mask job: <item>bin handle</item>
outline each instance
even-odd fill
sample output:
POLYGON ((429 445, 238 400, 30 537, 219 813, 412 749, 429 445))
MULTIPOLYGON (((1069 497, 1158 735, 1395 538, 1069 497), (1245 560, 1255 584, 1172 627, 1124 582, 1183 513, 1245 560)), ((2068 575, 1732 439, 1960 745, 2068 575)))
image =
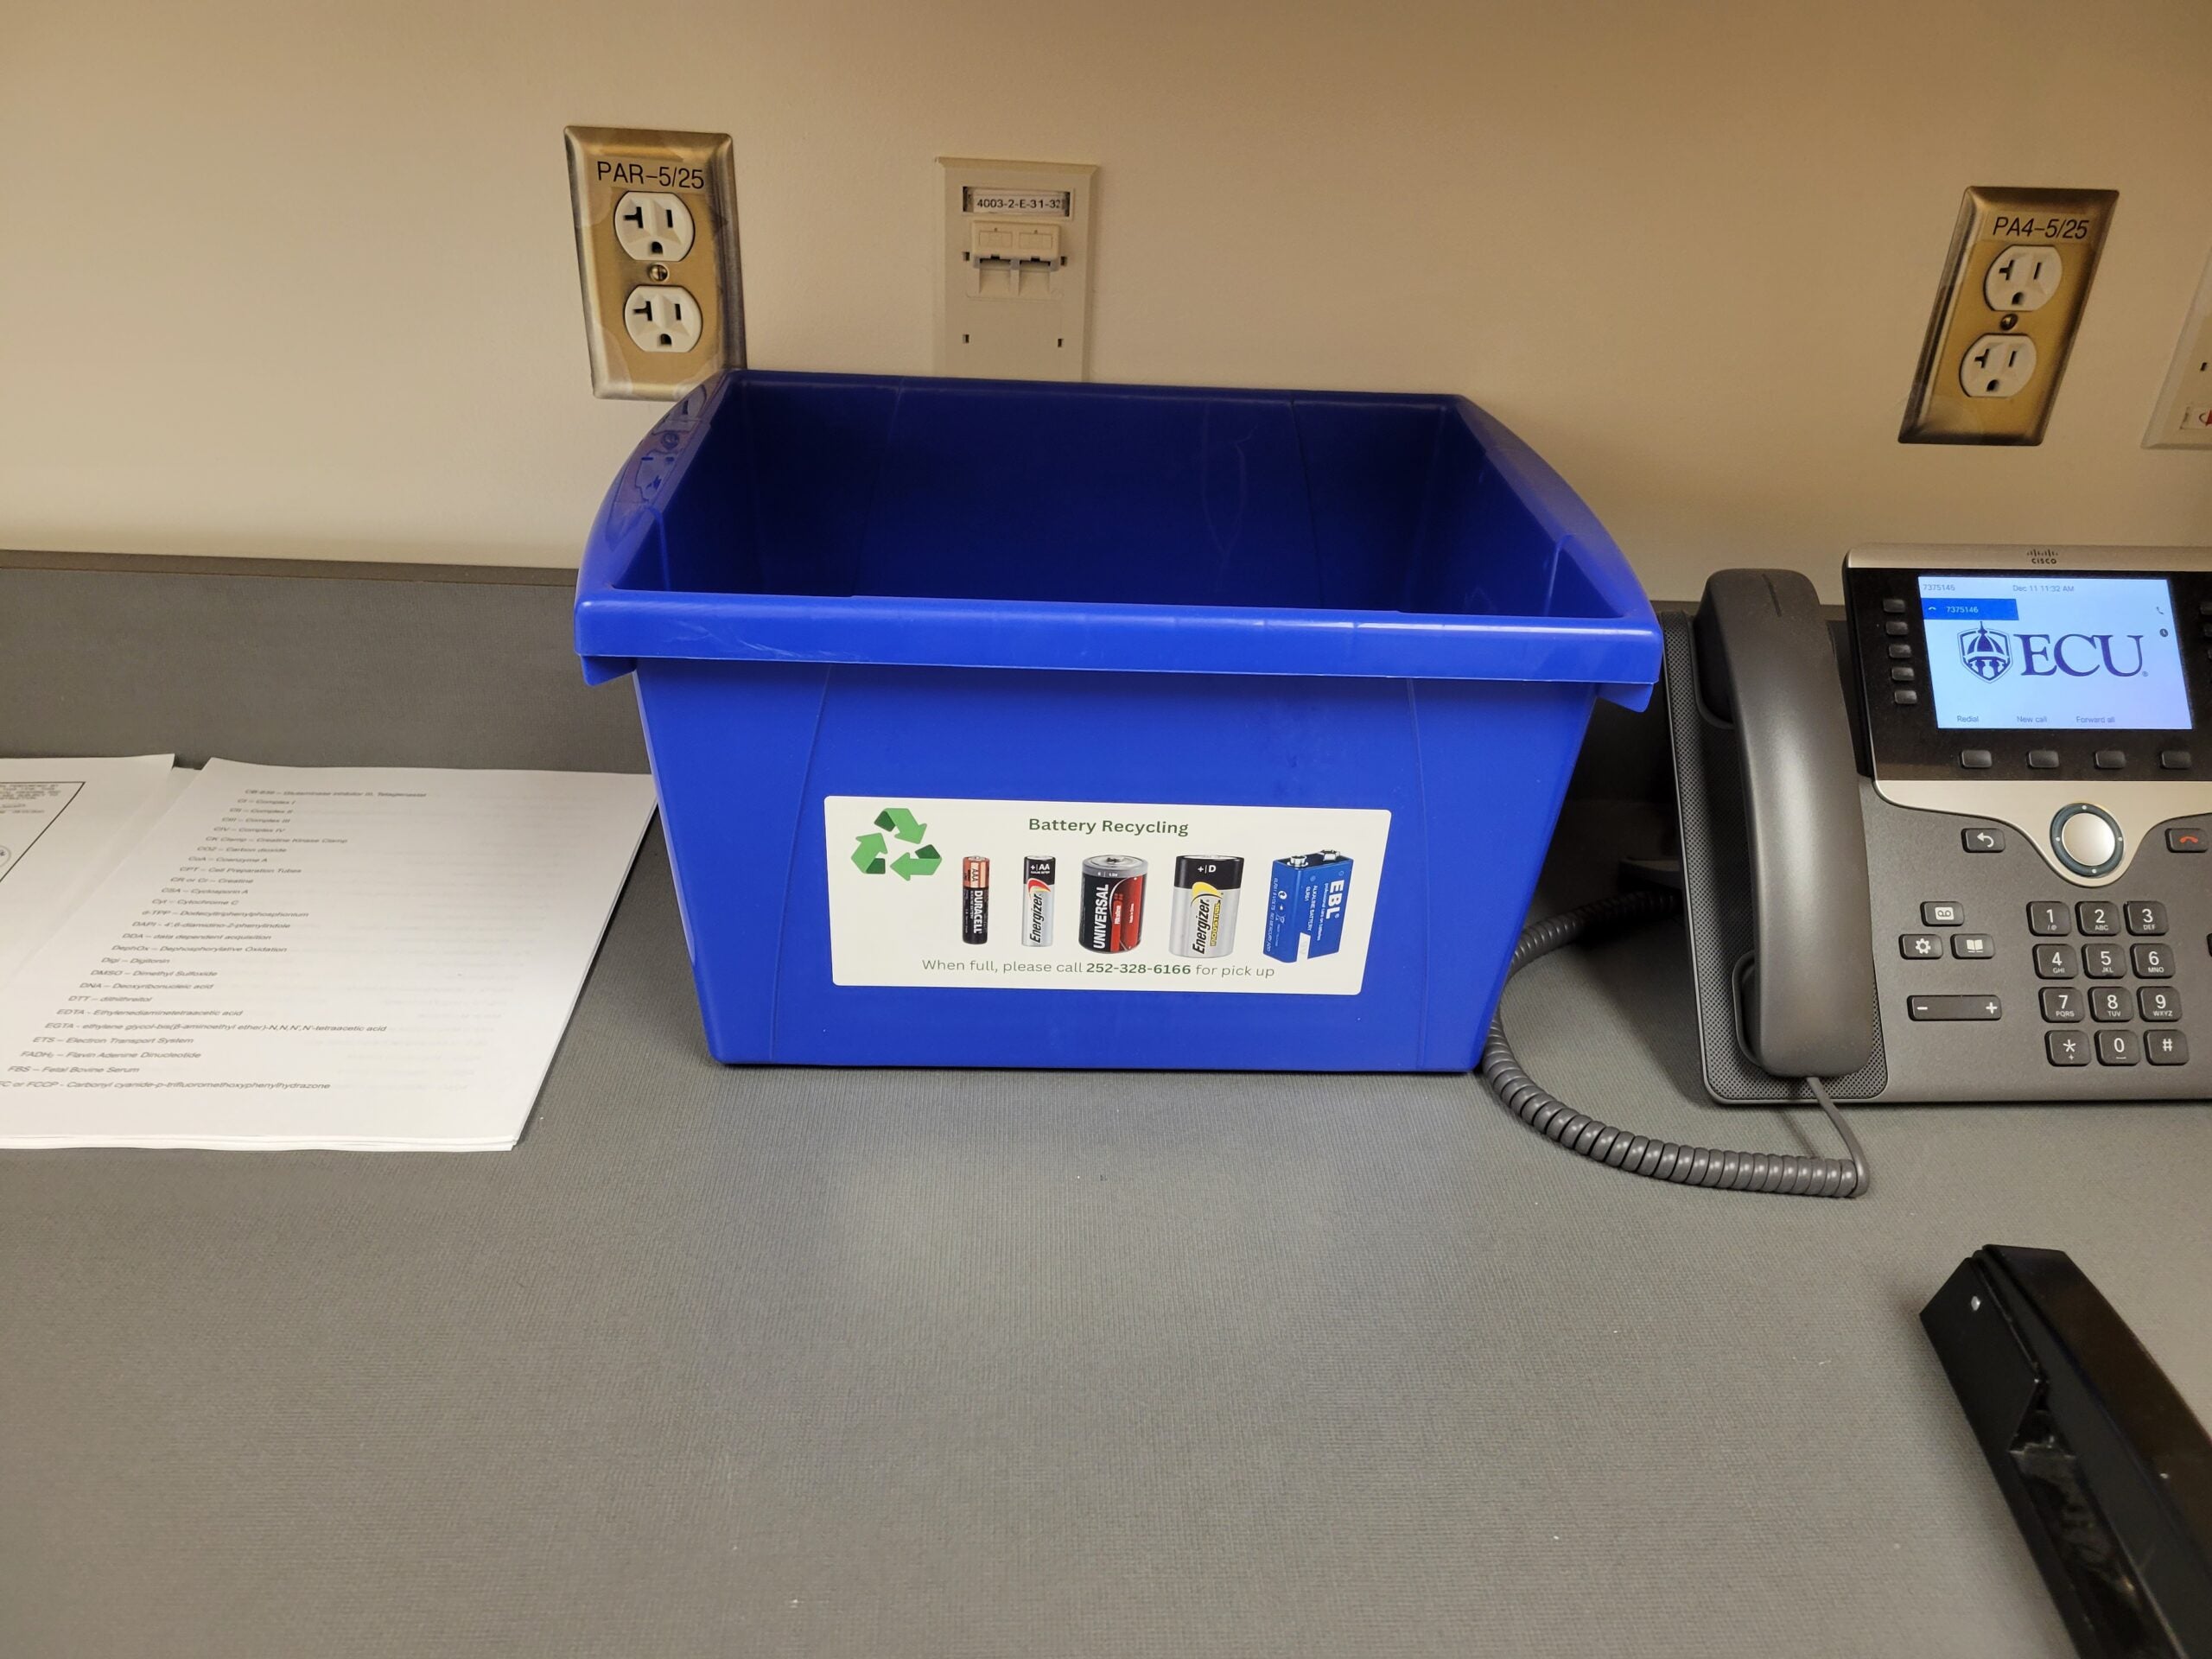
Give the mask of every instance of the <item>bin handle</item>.
POLYGON ((665 545, 661 508, 702 444, 735 372, 725 369, 685 393, 652 425, 620 467, 601 504, 580 561, 576 593, 577 642, 587 683, 599 684, 633 671, 636 659, 592 655, 583 652, 582 623, 595 595, 613 594, 644 559, 665 560, 665 545))

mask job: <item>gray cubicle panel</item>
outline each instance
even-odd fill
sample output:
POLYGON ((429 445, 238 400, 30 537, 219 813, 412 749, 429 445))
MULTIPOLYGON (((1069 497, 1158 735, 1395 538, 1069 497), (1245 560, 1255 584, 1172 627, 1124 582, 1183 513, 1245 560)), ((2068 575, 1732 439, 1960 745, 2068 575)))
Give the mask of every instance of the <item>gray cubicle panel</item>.
MULTIPOLYGON (((1679 1190, 1586 1164, 1521 1128, 1469 1077, 724 1071, 704 1056, 664 853, 649 839, 523 1144, 509 1154, 0 1154, 0 1654, 714 1656, 2066 1655, 2069 1645, 1915 1316, 1960 1258, 1989 1240, 2064 1247, 2099 1281, 2201 1414, 2212 1412, 2212 1116, 2199 1107, 1860 1112, 1876 1190, 1854 1205, 1679 1190)), ((626 690, 580 686, 555 582, 0 568, 0 752, 175 749, 261 760, 636 767, 642 762, 626 690)), ((1531 1068, 1615 1121, 1707 1144, 1823 1145, 1813 1117, 1719 1110, 1701 1102, 1681 938, 1667 929, 1539 963, 1506 1008, 1531 1068)), ((1609 719, 1593 741, 1629 745, 1578 786, 1546 876, 1546 903, 1587 897, 1664 833, 1638 721, 1609 719)))
POLYGON ((174 752, 193 765, 212 755, 267 764, 376 765, 645 771, 647 763, 628 686, 587 689, 567 646, 575 573, 567 570, 0 553, 0 753, 97 754, 174 752))

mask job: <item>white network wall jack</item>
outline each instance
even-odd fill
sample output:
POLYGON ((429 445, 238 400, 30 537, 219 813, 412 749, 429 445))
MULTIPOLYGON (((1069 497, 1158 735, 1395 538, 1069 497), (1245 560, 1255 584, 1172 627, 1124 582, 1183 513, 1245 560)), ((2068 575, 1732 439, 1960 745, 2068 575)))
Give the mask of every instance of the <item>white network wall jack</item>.
POLYGON ((2212 448, 2212 264, 2209 262, 2184 326, 2143 444, 2145 448, 2212 448))
POLYGON ((939 373, 953 376, 1055 381, 1087 378, 1087 313, 1093 238, 1094 166, 940 157, 944 233, 938 289, 936 364, 939 373))

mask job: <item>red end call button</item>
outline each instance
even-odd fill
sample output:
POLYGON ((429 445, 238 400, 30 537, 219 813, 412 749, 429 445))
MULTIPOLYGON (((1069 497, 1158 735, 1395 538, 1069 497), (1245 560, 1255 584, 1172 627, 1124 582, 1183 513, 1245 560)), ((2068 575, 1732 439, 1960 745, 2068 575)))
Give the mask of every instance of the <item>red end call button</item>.
POLYGON ((2207 850, 2207 831, 2201 826, 2173 826, 2166 830, 2166 842, 2170 850, 2179 853, 2202 853, 2207 850))

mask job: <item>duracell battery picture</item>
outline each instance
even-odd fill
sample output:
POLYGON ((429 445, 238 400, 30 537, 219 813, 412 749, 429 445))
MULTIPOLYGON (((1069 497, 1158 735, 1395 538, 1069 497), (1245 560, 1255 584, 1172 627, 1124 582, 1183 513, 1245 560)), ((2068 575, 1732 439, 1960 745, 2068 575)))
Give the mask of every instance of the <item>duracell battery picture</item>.
POLYGON ((1054 892, 1057 861, 1054 857, 1028 857, 1024 859, 1024 880, 1020 940, 1025 946, 1045 947, 1052 944, 1054 892))
POLYGON ((1142 858, 1123 855, 1107 855, 1084 858, 1082 866, 1082 909, 1079 939, 1084 949, 1103 954, 1120 954, 1135 950, 1141 942, 1147 864, 1142 858))
POLYGON ((963 942, 970 944, 982 944, 988 940, 989 859, 973 855, 963 858, 961 923, 963 942))
POLYGON ((1244 860, 1240 856, 1181 855, 1175 861, 1172 951, 1180 957, 1212 958, 1228 957, 1233 950, 1244 860))

